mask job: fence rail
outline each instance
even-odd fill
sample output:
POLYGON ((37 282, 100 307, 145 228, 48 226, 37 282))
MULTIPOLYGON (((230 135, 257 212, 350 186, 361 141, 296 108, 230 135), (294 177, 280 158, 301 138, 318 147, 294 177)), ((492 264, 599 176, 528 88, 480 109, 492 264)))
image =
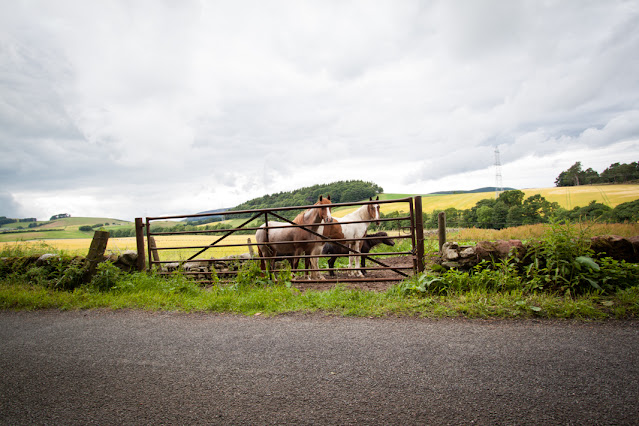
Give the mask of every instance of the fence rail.
MULTIPOLYGON (((274 218, 288 222, 286 227, 299 227, 322 238, 321 243, 330 243, 338 246, 347 247, 344 243, 356 241, 352 238, 328 238, 315 232, 306 225, 293 224, 285 215, 319 207, 315 205, 264 209, 216 212, 191 215, 179 215, 136 218, 136 235, 138 251, 138 270, 155 270, 162 274, 169 274, 178 271, 203 283, 213 282, 213 273, 222 281, 229 281, 235 278, 242 264, 252 261, 270 261, 274 257, 255 255, 257 241, 251 240, 262 223, 267 223, 274 218), (208 218, 222 215, 226 221, 230 218, 244 219, 241 224, 229 229, 209 229, 183 231, 153 232, 153 222, 193 218, 208 218), (248 237, 246 242, 237 242, 237 233, 252 232, 243 236, 248 237), (214 241, 205 245, 200 241, 205 236, 210 236, 214 241), (199 240, 177 242, 179 238, 198 238, 199 240), (205 257, 205 253, 210 250, 216 255, 205 257), (244 246, 246 251, 239 250, 244 246)), ((370 271, 375 276, 361 277, 346 276, 343 268, 298 268, 296 274, 333 272, 339 274, 336 278, 321 276, 321 279, 305 279, 298 276, 292 281, 296 284, 319 282, 331 282, 396 281, 404 279, 412 273, 423 271, 423 232, 420 196, 400 199, 330 204, 334 216, 339 220, 341 208, 354 207, 371 204, 406 203, 410 214, 400 217, 338 222, 340 225, 395 221, 410 221, 410 232, 404 235, 389 235, 387 239, 395 241, 410 240, 410 250, 396 251, 381 251, 365 255, 371 265, 350 269, 370 271), (400 256, 407 264, 387 265, 384 259, 400 256)), ((361 254, 350 249, 348 254, 303 254, 298 257, 302 260, 338 258, 361 254)), ((279 261, 290 260, 290 255, 275 259, 279 261)), ((265 229, 275 229, 283 225, 265 226, 265 229)), ((269 242, 269 244, 285 244, 290 242, 269 242)), ((367 236, 362 240, 371 240, 375 238, 367 236)), ((272 273, 282 271, 277 267, 272 273)))

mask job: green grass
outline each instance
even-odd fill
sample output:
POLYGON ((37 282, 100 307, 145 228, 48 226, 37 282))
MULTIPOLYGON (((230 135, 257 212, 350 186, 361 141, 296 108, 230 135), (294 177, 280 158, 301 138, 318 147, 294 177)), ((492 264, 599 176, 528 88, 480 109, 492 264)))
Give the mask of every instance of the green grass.
POLYGON ((184 287, 182 283, 170 284, 170 280, 164 279, 165 283, 154 288, 135 288, 102 292, 85 287, 70 291, 58 291, 27 283, 23 281, 5 280, 0 283, 0 309, 19 310, 53 309, 66 310, 92 309, 96 308, 158 310, 193 312, 230 313, 245 315, 264 315, 268 316, 295 313, 318 313, 341 316, 369 317, 399 316, 429 318, 442 318, 447 317, 519 319, 531 318, 596 320, 637 318, 639 314, 639 287, 634 287, 606 297, 597 296, 565 297, 545 294, 525 295, 517 291, 502 293, 475 291, 445 296, 415 297, 402 296, 392 289, 386 292, 361 291, 339 286, 327 291, 302 291, 282 285, 263 287, 238 288, 234 286, 205 288, 184 287))

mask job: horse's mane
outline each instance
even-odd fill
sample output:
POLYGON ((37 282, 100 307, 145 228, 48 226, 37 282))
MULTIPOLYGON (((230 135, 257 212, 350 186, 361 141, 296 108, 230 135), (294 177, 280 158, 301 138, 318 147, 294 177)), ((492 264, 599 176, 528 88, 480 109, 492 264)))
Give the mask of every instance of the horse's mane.
MULTIPOLYGON (((309 214, 315 211, 319 212, 319 209, 314 208, 310 208, 300 213, 293 219, 293 223, 300 225, 308 222, 308 219, 305 218, 305 215, 309 214)), ((331 204, 330 201, 330 196, 329 194, 328 198, 317 201, 314 205, 331 204), (327 202, 323 200, 327 200, 329 202, 327 202)))
POLYGON ((310 212, 311 209, 308 209, 298 214, 293 220, 294 223, 299 225, 304 223, 303 218, 304 220, 304 215, 309 212, 310 212))

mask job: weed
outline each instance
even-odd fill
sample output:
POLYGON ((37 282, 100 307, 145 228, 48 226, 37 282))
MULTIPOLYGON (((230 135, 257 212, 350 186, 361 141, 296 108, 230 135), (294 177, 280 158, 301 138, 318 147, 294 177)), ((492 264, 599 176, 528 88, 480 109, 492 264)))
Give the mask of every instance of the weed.
POLYGON ((124 272, 115 266, 114 266, 112 262, 107 261, 97 265, 96 273, 92 278, 89 287, 98 291, 107 291, 116 286, 118 282, 123 278, 124 272))

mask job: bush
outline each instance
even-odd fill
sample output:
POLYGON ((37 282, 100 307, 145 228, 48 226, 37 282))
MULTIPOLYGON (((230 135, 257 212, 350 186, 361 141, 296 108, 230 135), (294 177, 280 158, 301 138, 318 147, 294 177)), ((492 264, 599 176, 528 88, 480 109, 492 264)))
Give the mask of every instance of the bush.
POLYGON ((590 241, 587 228, 553 222, 540 241, 531 244, 524 259, 510 258, 504 261, 492 262, 482 262, 467 272, 452 270, 418 275, 399 284, 394 290, 404 295, 417 296, 428 294, 452 294, 470 291, 503 292, 517 290, 529 293, 544 292, 574 295, 596 292, 609 294, 632 287, 639 281, 639 265, 615 260, 609 257, 595 258, 590 247, 590 241))
POLYGON ((117 267, 112 264, 112 262, 106 261, 97 265, 97 270, 90 283, 90 287, 99 291, 108 291, 115 287, 125 274, 124 272, 117 267))

